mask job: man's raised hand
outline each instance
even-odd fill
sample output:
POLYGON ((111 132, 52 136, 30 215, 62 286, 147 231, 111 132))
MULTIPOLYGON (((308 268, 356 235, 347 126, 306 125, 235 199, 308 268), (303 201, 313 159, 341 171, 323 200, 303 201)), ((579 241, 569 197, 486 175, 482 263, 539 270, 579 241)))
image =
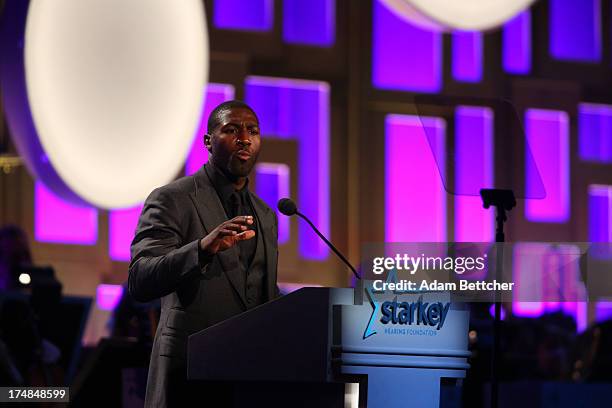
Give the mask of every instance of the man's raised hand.
POLYGON ((224 222, 217 227, 210 233, 200 240, 200 247, 203 252, 209 255, 213 255, 218 252, 223 251, 235 245, 240 241, 244 240, 251 239, 255 236, 255 231, 248 229, 248 226, 252 225, 254 221, 252 216, 237 216, 230 220, 224 222))

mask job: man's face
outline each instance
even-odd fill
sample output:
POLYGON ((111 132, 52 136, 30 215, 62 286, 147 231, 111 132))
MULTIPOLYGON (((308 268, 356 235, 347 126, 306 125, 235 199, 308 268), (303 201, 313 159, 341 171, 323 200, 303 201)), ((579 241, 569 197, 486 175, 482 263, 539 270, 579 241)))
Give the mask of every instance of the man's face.
POLYGON ((206 148, 212 156, 211 159, 216 166, 231 177, 244 177, 248 176, 256 162, 260 150, 261 142, 259 130, 259 125, 256 117, 249 109, 243 108, 233 108, 222 112, 220 124, 213 130, 211 135, 205 139, 206 148))

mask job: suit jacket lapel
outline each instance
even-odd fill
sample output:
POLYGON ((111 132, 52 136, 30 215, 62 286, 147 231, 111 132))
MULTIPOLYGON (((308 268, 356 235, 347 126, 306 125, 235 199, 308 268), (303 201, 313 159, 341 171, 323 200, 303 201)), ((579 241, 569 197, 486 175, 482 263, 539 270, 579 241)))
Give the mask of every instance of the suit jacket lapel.
POLYGON ((274 218, 270 209, 262 203, 261 199, 260 199, 251 193, 251 201, 257 217, 260 223, 265 250, 266 262, 266 278, 267 300, 270 300, 276 290, 276 262, 274 262, 276 255, 277 242, 275 241, 274 226, 274 218))
MULTIPOLYGON (((219 225, 227 220, 227 216, 216 192, 203 168, 194 175, 196 187, 190 196, 194 204, 200 219, 207 233, 209 233, 219 225)), ((239 259, 238 249, 235 246, 217 254, 221 266, 233 287, 246 308, 245 283, 241 265, 239 259)))

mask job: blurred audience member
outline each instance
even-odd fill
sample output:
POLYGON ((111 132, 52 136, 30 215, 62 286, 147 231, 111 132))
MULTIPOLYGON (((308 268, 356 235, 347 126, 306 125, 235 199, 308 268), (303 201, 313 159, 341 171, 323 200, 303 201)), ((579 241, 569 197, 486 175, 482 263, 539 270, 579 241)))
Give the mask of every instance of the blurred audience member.
POLYGON ((27 237, 24 231, 16 225, 8 225, 0 228, 0 290, 12 290, 17 288, 19 276, 22 268, 32 265, 32 259, 27 237))
POLYGON ((612 320, 608 320, 603 322, 595 324, 579 336, 575 345, 574 352, 572 379, 577 382, 612 382, 612 320))
MULTIPOLYGON (((29 302, 21 297, 5 296, 1 299, 0 312, 0 385, 52 385, 53 370, 61 355, 59 350, 55 345, 41 337, 39 331, 38 316, 32 302, 34 296, 43 301, 39 306, 44 309, 44 300, 61 297, 61 285, 51 276, 44 280, 42 285, 37 286, 29 302), (50 287, 54 296, 48 296, 50 287)), ((26 233, 16 225, 8 225, 0 228, 0 293, 8 294, 25 291, 30 293, 33 285, 19 284, 19 276, 26 270, 36 270, 32 264, 32 258, 26 233)), ((38 268, 45 271, 52 275, 52 268, 38 268)))

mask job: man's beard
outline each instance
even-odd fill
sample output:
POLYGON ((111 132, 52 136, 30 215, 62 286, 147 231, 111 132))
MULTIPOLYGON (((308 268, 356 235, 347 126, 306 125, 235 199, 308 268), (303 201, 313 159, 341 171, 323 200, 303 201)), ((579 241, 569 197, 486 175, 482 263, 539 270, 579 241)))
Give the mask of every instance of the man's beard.
POLYGON ((255 163, 250 160, 243 162, 237 160, 229 162, 228 170, 231 175, 237 177, 247 177, 250 173, 254 164, 255 163))
POLYGON ((233 155, 228 161, 225 169, 228 174, 228 176, 236 178, 249 176, 257 160, 257 156, 253 156, 244 162, 233 155))

